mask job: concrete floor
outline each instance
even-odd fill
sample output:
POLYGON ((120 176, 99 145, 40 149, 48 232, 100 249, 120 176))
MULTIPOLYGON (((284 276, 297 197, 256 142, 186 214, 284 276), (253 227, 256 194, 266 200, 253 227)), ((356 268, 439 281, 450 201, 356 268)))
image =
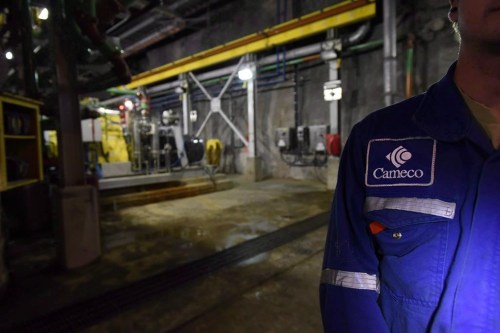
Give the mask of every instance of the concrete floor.
MULTIPOLYGON (((256 183, 246 183, 235 178, 235 187, 229 190, 183 199, 155 203, 103 213, 101 219, 104 253, 99 261, 85 268, 70 272, 63 272, 48 268, 41 272, 31 273, 19 264, 12 275, 11 284, 7 297, 0 305, 0 330, 75 303, 173 268, 329 210, 331 194, 322 183, 308 181, 272 180, 256 183)), ((321 332, 317 294, 323 245, 326 232, 325 227, 237 266, 227 267, 208 276, 185 284, 134 309, 88 329, 91 332, 321 332)), ((38 260, 37 255, 30 255, 23 264, 38 260)))

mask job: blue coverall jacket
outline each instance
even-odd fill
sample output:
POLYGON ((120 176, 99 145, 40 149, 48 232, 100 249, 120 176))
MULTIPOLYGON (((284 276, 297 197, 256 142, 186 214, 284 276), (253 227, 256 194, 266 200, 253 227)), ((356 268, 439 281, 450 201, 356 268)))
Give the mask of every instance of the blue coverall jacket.
POLYGON ((495 150, 487 136, 471 114, 453 80, 455 64, 446 76, 423 94, 373 113, 354 127, 343 153, 326 244, 320 291, 322 315, 325 332, 374 333, 450 332, 459 333, 500 332, 500 150, 495 150))

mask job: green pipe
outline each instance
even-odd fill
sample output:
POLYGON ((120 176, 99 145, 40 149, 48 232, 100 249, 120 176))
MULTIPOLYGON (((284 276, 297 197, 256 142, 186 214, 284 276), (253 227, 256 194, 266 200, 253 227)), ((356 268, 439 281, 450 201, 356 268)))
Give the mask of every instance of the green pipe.
POLYGON ((352 53, 361 52, 384 46, 383 45, 383 40, 373 40, 375 41, 370 41, 365 43, 352 46, 348 48, 347 49, 347 53, 352 53))
POLYGON ((109 93, 119 95, 135 95, 137 94, 137 90, 133 90, 129 89, 119 88, 114 87, 106 90, 109 93))

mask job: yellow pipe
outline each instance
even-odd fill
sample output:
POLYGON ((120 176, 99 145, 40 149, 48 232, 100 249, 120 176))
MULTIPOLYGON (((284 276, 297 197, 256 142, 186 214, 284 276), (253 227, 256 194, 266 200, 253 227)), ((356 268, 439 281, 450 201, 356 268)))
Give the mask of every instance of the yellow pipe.
POLYGON ((253 34, 216 47, 173 62, 134 76, 131 83, 124 87, 130 89, 147 85, 185 73, 206 67, 238 57, 248 53, 254 53, 274 46, 281 45, 294 41, 334 28, 354 23, 371 18, 376 14, 376 7, 374 2, 370 1, 355 0, 347 1, 281 24, 258 33, 253 34), (325 16, 328 11, 340 11, 337 15, 325 16), (360 5, 352 9, 358 2, 360 5), (301 24, 301 21, 305 21, 309 23, 301 24), (342 7, 347 7, 343 12, 342 7))

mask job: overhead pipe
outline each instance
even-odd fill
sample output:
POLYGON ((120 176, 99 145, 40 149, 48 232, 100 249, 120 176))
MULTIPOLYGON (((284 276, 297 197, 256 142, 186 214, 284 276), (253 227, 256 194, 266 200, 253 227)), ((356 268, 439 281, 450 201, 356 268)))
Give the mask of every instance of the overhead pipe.
MULTIPOLYGON (((89 38, 92 42, 100 51, 113 65, 114 73, 123 85, 131 81, 131 75, 128 66, 121 55, 121 51, 111 46, 107 43, 104 35, 99 31, 96 10, 96 0, 91 0, 85 3, 69 2, 65 3, 66 7, 66 15, 70 15, 75 21, 83 34, 89 38)), ((82 35, 79 36, 83 39, 82 35)))
POLYGON ((245 54, 258 52, 273 46, 286 44, 326 30, 330 28, 339 27, 368 19, 374 16, 376 12, 376 7, 374 2, 370 0, 356 0, 352 1, 345 1, 316 12, 312 13, 265 30, 187 57, 140 74, 133 77, 133 81, 127 85, 128 89, 147 85, 176 76, 179 74, 193 71, 232 59, 236 58, 245 54))
POLYGON ((354 32, 345 36, 341 37, 342 47, 345 48, 358 44, 364 40, 368 35, 371 31, 372 26, 371 25, 371 21, 368 21, 358 27, 354 32))
POLYGON ((148 37, 137 42, 132 45, 128 46, 124 49, 123 56, 127 57, 134 54, 155 43, 177 33, 185 28, 186 24, 184 20, 176 19, 173 24, 169 24, 161 29, 155 33, 148 36, 148 37))
POLYGON ((384 42, 384 87, 385 105, 387 106, 395 103, 397 74, 397 45, 396 22, 396 0, 383 0, 383 12, 384 22, 383 26, 384 42))
POLYGON ((121 39, 124 39, 130 36, 151 24, 156 23, 154 22, 158 19, 156 16, 152 16, 142 20, 131 28, 120 34, 119 33, 117 37, 121 39))

